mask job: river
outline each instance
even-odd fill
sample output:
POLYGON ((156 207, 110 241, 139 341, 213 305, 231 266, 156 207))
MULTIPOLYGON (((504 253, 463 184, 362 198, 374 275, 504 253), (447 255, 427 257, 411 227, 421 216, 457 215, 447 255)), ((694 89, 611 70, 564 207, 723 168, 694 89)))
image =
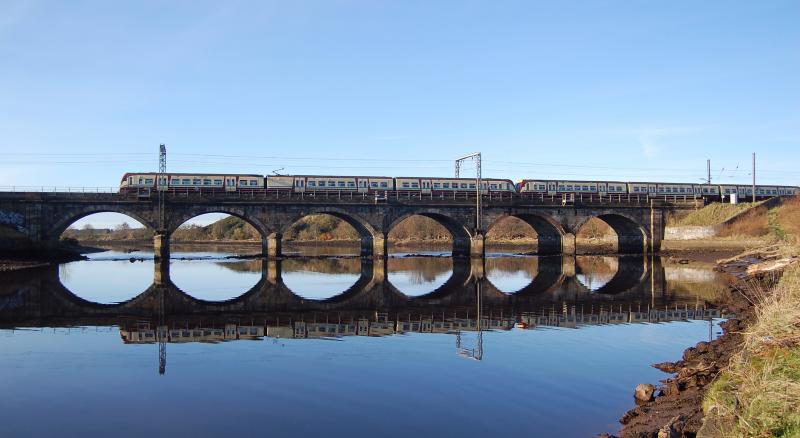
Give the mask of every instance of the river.
POLYGON ((235 258, 237 250, 188 248, 174 251, 169 262, 154 263, 151 251, 91 253, 88 260, 0 275, 0 415, 5 436, 145 436, 150 434, 185 436, 239 435, 308 436, 587 436, 619 430, 618 418, 634 405, 632 393, 636 384, 666 378, 652 363, 679 359, 685 347, 717 336, 723 316, 712 304, 727 282, 709 267, 668 263, 659 258, 599 256, 543 257, 491 253, 485 260, 460 260, 438 251, 394 255, 387 260, 365 260, 355 257, 294 257, 279 261, 235 258))

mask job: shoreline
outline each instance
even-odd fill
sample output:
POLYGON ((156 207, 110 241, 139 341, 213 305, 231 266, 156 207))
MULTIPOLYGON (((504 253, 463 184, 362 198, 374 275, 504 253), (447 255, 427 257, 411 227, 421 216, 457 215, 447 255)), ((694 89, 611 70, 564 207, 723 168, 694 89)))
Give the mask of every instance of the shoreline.
MULTIPOLYGON (((9 250, 0 251, 0 272, 14 271, 45 266, 55 263, 61 263, 86 259, 85 254, 101 252, 111 249, 116 249, 131 252, 152 246, 152 241, 139 239, 131 240, 115 241, 93 240, 79 241, 77 245, 63 245, 45 248, 16 248, 9 250)), ((700 262, 709 263, 720 257, 730 257, 752 247, 750 242, 729 244, 731 241, 707 240, 703 241, 666 241, 658 255, 668 260, 684 264, 700 262)), ((536 241, 526 239, 511 241, 487 241, 486 248, 490 251, 507 251, 515 255, 536 255, 536 241)), ((434 241, 402 240, 389 242, 394 248, 409 251, 440 250, 445 252, 452 242, 439 240, 434 241)), ((175 241, 171 244, 176 248, 209 245, 207 246, 261 248, 261 241, 218 240, 220 241, 175 241)), ((284 246, 288 248, 305 248, 316 247, 339 248, 358 248, 361 241, 349 240, 332 240, 330 241, 284 241, 284 246)), ((614 256, 621 255, 609 249, 607 240, 592 241, 576 252, 575 256, 614 256)))
MULTIPOLYGON (((651 366, 670 375, 655 386, 653 397, 646 401, 636 401, 636 406, 624 413, 620 420, 621 426, 619 437, 692 437, 701 432, 706 436, 714 426, 706 425, 703 404, 706 394, 719 376, 727 367, 731 358, 741 350, 743 343, 743 334, 755 319, 756 305, 740 291, 744 284, 764 281, 766 290, 771 288, 767 280, 781 274, 786 265, 769 262, 770 247, 764 247, 758 250, 740 251, 735 256, 717 260, 715 269, 737 278, 738 282, 729 286, 728 293, 720 299, 718 305, 733 316, 720 324, 723 334, 710 342, 702 341, 685 349, 681 358, 673 362, 656 363, 651 366)), ((616 435, 601 434, 600 436, 611 437, 616 435)))

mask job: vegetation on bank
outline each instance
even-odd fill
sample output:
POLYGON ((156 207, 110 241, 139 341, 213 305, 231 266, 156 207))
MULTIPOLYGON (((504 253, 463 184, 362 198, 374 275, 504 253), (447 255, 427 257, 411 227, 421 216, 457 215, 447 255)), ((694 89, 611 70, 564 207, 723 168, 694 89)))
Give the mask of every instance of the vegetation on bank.
POLYGON ((772 253, 781 260, 768 262, 788 264, 776 285, 770 287, 770 278, 761 278, 760 282, 751 282, 743 291, 753 304, 754 318, 743 335, 742 347, 706 394, 703 406, 707 423, 714 425, 714 434, 720 436, 761 437, 800 437, 800 261, 800 198, 796 197, 762 215, 751 227, 768 234, 781 244, 772 253))
POLYGON ((673 226, 713 226, 721 224, 731 219, 737 215, 751 208, 757 204, 747 203, 732 204, 726 203, 711 203, 697 210, 692 211, 684 215, 672 215, 668 221, 668 225, 673 226))
MULTIPOLYGON (((258 231, 242 219, 231 216, 206 226, 192 225, 185 225, 178 228, 171 238, 175 242, 212 241, 260 241, 260 236, 258 231)), ((358 241, 359 237, 355 229, 343 220, 329 215, 311 215, 300 220, 285 233, 284 239, 288 241, 358 241)), ((413 216, 398 224, 390 233, 388 238, 393 241, 423 242, 450 242, 452 238, 447 230, 435 220, 420 216, 413 216)), ((84 241, 124 241, 147 240, 152 239, 152 232, 144 228, 132 228, 125 223, 114 229, 96 229, 90 226, 85 226, 80 229, 71 228, 65 231, 62 238, 84 241)), ((536 239, 536 233, 529 225, 516 218, 507 218, 495 225, 487 236, 491 240, 503 242, 531 241, 536 239)), ((598 219, 592 219, 581 228, 578 237, 588 239, 603 239, 613 236, 613 232, 606 223, 598 219)))
POLYGON ((712 385, 704 400, 705 421, 712 421, 720 436, 763 437, 800 437, 800 267, 795 266, 785 271, 778 285, 767 292, 758 286, 751 287, 749 291, 755 306, 755 319, 744 334, 743 349, 733 357, 729 366, 712 385))

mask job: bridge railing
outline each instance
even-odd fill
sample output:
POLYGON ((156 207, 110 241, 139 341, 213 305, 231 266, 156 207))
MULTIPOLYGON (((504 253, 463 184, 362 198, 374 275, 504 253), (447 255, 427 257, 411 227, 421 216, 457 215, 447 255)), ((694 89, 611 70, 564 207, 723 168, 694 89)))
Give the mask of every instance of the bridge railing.
MULTIPOLYGON (((346 190, 328 190, 297 192, 275 189, 239 189, 232 191, 208 188, 171 188, 163 193, 172 201, 220 201, 317 202, 333 202, 373 204, 389 203, 394 204, 434 203, 439 204, 474 204, 477 194, 473 192, 454 192, 424 193, 417 191, 381 191, 368 193, 346 190)), ((561 207, 594 206, 637 206, 642 207, 654 205, 660 206, 701 207, 705 204, 705 198, 693 194, 685 195, 663 195, 653 196, 638 194, 562 194, 490 192, 481 195, 482 202, 488 206, 538 206, 561 207)), ((131 189, 120 192, 117 187, 69 187, 47 186, 0 186, 0 193, 89 194, 115 194, 121 199, 132 201, 150 201, 156 199, 158 192, 147 188, 131 189)))

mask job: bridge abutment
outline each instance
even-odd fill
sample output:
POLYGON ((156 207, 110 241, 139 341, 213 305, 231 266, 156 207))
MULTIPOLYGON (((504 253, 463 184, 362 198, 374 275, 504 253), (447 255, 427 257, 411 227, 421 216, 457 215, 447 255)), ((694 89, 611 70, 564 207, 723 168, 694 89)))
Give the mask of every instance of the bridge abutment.
POLYGON ((470 250, 469 248, 471 258, 483 258, 485 255, 485 236, 482 234, 477 234, 470 238, 470 250))
POLYGON ((556 254, 560 253, 566 255, 574 255, 577 251, 576 238, 575 234, 571 233, 567 233, 560 237, 560 245, 559 252, 538 252, 541 254, 556 254))
POLYGON ((380 232, 375 232, 372 237, 371 242, 367 242, 371 245, 370 251, 370 255, 375 258, 384 258, 388 257, 389 253, 388 248, 388 234, 380 232))
POLYGON ((262 250, 265 255, 269 258, 278 258, 282 256, 282 237, 283 237, 281 233, 273 233, 262 239, 262 250))
POLYGON ((165 232, 156 232, 153 237, 153 242, 154 256, 155 260, 169 260, 170 254, 170 234, 165 232))

